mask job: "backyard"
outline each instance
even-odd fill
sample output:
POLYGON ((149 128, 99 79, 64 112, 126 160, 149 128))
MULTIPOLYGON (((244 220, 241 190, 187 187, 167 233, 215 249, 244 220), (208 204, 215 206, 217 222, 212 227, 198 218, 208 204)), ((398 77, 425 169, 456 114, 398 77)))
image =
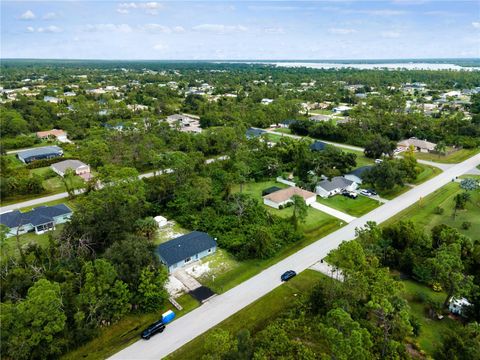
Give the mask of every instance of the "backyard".
POLYGON ((448 156, 430 153, 415 152, 415 158, 419 159, 437 162, 442 163, 459 163, 480 152, 480 148, 475 148, 471 149, 462 149, 452 153, 448 156))

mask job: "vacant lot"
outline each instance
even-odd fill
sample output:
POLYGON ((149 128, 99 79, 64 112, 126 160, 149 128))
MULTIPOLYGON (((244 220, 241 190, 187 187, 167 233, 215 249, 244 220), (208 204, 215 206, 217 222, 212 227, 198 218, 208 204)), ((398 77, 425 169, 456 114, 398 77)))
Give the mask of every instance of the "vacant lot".
POLYGON ((339 195, 335 195, 335 196, 325 199, 318 196, 316 201, 318 202, 348 214, 352 216, 359 217, 369 212, 379 206, 380 206, 379 202, 370 198, 363 196, 359 195, 356 199, 351 199, 345 196, 339 195))
POLYGON ((436 162, 445 163, 457 163, 461 162, 474 155, 480 152, 480 148, 476 148, 474 149, 462 149, 447 156, 435 154, 427 153, 422 153, 416 152, 415 155, 417 159, 427 160, 436 162))
POLYGON ((454 200, 454 196, 462 191, 458 183, 449 183, 428 196, 420 200, 394 217, 387 221, 387 223, 393 223, 400 220, 413 220, 417 225, 425 227, 428 230, 439 224, 446 224, 456 228, 465 235, 475 239, 480 239, 480 191, 471 192, 471 200, 466 204, 466 209, 457 211, 457 215, 453 218, 454 200), (435 210, 438 206, 444 210, 443 214, 436 214, 435 210), (462 228, 463 222, 470 222, 471 226, 467 229, 462 228))
POLYGON ((287 309, 294 307, 296 303, 296 298, 300 295, 308 293, 313 286, 325 276, 312 270, 306 270, 288 282, 278 287, 269 293, 222 322, 218 325, 185 345, 168 357, 170 359, 194 360, 201 359, 204 352, 204 342, 207 335, 217 328, 229 331, 234 334, 243 329, 249 330, 252 335, 261 330, 271 321, 287 309))

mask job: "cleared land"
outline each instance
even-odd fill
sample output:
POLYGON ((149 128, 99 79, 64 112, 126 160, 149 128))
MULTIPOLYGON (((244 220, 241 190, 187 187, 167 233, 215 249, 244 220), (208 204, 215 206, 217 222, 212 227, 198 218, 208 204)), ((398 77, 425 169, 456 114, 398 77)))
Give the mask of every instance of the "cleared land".
POLYGON ((380 206, 379 202, 370 198, 363 196, 359 195, 356 199, 351 199, 345 196, 339 195, 335 195, 335 196, 325 199, 317 195, 317 202, 321 203, 325 205, 353 216, 358 217, 367 213, 379 206, 380 206))

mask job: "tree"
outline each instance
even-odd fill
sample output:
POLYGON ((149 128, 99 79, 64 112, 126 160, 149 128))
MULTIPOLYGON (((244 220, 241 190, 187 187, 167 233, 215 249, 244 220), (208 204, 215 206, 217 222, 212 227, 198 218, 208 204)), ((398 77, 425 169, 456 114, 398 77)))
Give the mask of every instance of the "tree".
POLYGON ((2 304, 1 318, 2 320, 2 354, 4 356, 16 359, 38 359, 55 357, 61 354, 62 344, 59 337, 65 327, 67 318, 64 312, 62 298, 59 284, 45 279, 40 279, 28 290, 28 294, 25 300, 21 301, 17 304, 2 304))
POLYGON ((404 183, 404 174, 399 170, 398 163, 393 160, 388 160, 376 165, 372 168, 364 172, 363 177, 363 181, 367 183, 373 184, 377 189, 384 190, 391 189, 398 185, 402 186, 404 183))
POLYGON ((436 252, 435 257, 430 259, 430 264, 432 268, 433 279, 441 284, 447 295, 444 302, 444 306, 447 307, 452 296, 455 296, 468 291, 472 284, 472 277, 464 274, 464 266, 461 257, 461 245, 458 243, 451 243, 449 244, 442 244, 436 252))
POLYGON ((454 209, 453 218, 455 219, 457 211, 465 208, 466 204, 470 198, 470 194, 466 192, 465 192, 455 195, 454 200, 454 209))
POLYGON ((446 143, 443 141, 439 141, 436 145, 434 149, 439 155, 439 156, 445 153, 446 149, 446 143))
POLYGON ((376 135, 365 145, 364 150, 365 156, 370 158, 374 158, 374 159, 382 157, 384 154, 390 156, 392 155, 394 150, 396 146, 393 142, 386 138, 380 135, 376 135))
POLYGON ((138 234, 145 237, 150 241, 154 238, 159 227, 157 221, 152 217, 147 217, 142 219, 138 219, 135 223, 135 227, 138 234))
POLYGON ((156 269, 152 267, 145 267, 140 276, 140 281, 137 293, 138 303, 143 311, 152 312, 160 308, 168 297, 168 293, 165 289, 165 284, 168 279, 168 273, 164 267, 158 268, 156 269))
POLYGON ((87 326, 98 326, 101 324, 108 324, 113 321, 116 321, 126 314, 130 308, 129 302, 131 295, 126 284, 117 278, 117 273, 111 263, 103 259, 97 259, 97 260, 85 262, 82 271, 83 283, 78 296, 78 301, 81 306, 79 312, 82 314, 77 314, 77 318, 85 320, 87 326))
POLYGON ((12 109, 7 109, 4 107, 2 107, 0 113, 0 125, 2 136, 15 136, 24 133, 28 133, 28 125, 27 121, 23 118, 21 114, 16 111, 12 109))
POLYGON ((205 339, 204 345, 204 349, 206 354, 201 358, 204 360, 222 360, 224 356, 230 353, 234 349, 236 345, 235 341, 229 332, 221 329, 215 329, 207 335, 205 339))
POLYGON ((478 349, 480 349, 480 325, 475 322, 464 326, 455 327, 455 330, 449 330, 443 340, 441 345, 435 352, 434 358, 440 360, 476 360, 479 358, 478 349))
POLYGON ((303 222, 305 221, 308 214, 308 207, 303 197, 297 195, 293 195, 291 199, 293 203, 293 208, 291 220, 295 227, 295 229, 298 229, 298 224, 299 222, 303 222))
POLYGON ((74 182, 76 175, 74 170, 70 168, 68 168, 65 172, 64 176, 62 177, 62 181, 70 199, 74 198, 75 191, 74 182))

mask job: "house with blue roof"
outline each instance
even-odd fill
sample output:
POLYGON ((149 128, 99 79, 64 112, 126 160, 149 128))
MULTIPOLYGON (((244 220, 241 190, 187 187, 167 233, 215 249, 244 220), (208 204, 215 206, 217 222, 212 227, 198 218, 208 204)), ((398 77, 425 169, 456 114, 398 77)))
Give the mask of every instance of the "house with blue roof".
POLYGON ((310 145, 311 152, 312 151, 322 151, 326 149, 327 144, 321 141, 316 140, 315 142, 310 145))
POLYGON ((260 136, 266 133, 266 131, 262 129, 254 128, 250 128, 246 130, 246 135, 247 139, 252 139, 260 136))
POLYGON ((0 223, 8 228, 7 238, 9 237, 34 231, 37 234, 42 234, 47 231, 54 230, 56 225, 67 222, 73 214, 72 210, 64 204, 58 204, 60 205, 48 206, 40 206, 28 212, 22 212, 16 210, 0 214, 0 223))
POLYGON ((63 156, 63 151, 59 146, 53 145, 55 146, 49 146, 34 148, 27 150, 22 151, 17 153, 17 156, 20 161, 27 164, 32 162, 32 161, 44 159, 49 159, 63 156))
POLYGON ((193 262, 201 259, 206 256, 213 254, 216 250, 217 246, 216 240, 206 233, 198 231, 194 231, 190 233, 173 239, 159 245, 155 251, 159 257, 161 262, 167 267, 169 272, 171 272, 193 262))

